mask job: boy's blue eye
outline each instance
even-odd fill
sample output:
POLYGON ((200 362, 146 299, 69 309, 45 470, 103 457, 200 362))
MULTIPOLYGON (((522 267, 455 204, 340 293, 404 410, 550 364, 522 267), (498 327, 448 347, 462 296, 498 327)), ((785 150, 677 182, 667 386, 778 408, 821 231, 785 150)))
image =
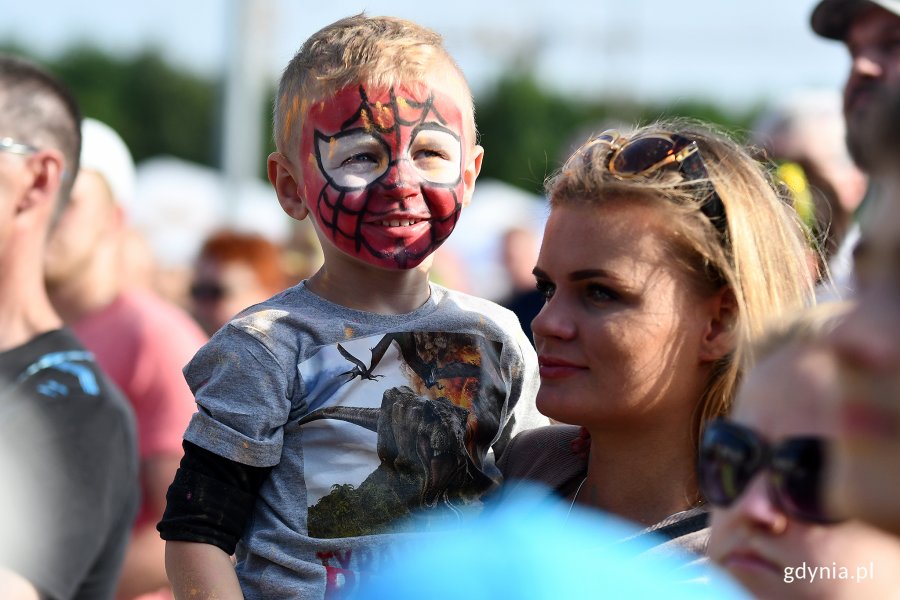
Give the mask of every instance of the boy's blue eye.
POLYGON ((357 153, 345 159, 341 164, 343 166, 354 163, 367 163, 365 162, 376 164, 378 163, 378 160, 373 153, 357 153))
POLYGON ((449 159, 446 153, 438 150, 424 149, 417 152, 417 157, 428 158, 434 158, 449 159))

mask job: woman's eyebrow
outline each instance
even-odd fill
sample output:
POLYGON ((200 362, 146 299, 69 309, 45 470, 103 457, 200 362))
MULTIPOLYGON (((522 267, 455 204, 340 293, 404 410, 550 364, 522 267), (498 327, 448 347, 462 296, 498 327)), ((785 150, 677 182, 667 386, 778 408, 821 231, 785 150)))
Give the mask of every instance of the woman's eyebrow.
MULTIPOLYGON (((571 281, 579 281, 601 277, 612 277, 609 271, 602 269, 585 269, 572 272, 567 278, 571 281)), ((549 276, 537 266, 532 270, 532 274, 536 277, 544 279, 549 279, 549 276)))
POLYGON ((610 273, 603 269, 585 269, 583 270, 579 270, 574 272, 569 275, 569 279, 572 281, 578 281, 602 277, 610 277, 610 273))

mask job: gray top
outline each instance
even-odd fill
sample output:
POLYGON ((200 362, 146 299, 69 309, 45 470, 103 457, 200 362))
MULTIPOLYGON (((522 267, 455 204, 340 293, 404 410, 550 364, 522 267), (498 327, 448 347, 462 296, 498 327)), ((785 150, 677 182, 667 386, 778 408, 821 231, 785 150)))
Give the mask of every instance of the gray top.
POLYGON ((347 309, 316 296, 302 283, 238 315, 203 347, 184 370, 199 406, 184 439, 231 460, 258 467, 275 466, 259 493, 250 525, 237 549, 237 571, 246 598, 316 598, 354 591, 388 559, 401 541, 455 524, 465 508, 480 508, 483 497, 498 485, 502 476, 494 463, 515 431, 547 422, 533 407, 539 381, 536 356, 513 314, 498 305, 432 284, 430 299, 420 308, 405 315, 382 315, 347 309))

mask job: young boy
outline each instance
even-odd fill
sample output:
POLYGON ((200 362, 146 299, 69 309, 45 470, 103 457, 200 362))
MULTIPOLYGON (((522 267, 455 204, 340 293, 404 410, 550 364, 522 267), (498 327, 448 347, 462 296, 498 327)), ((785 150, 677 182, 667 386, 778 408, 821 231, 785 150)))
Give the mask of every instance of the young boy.
POLYGON ((476 145, 472 97, 463 76, 434 32, 400 19, 359 15, 338 21, 313 35, 289 64, 281 80, 275 118, 276 151, 268 159, 269 176, 284 210, 295 219, 311 217, 324 251, 324 266, 311 278, 242 313, 213 337, 184 370, 200 407, 185 435, 185 457, 169 492, 167 510, 159 529, 166 540, 169 575, 176 593, 205 597, 290 598, 340 597, 358 590, 404 540, 444 528, 496 487, 501 477, 493 462, 515 429, 541 421, 532 404, 538 381, 535 356, 514 315, 497 305, 428 283, 428 268, 433 252, 447 239, 470 198, 484 152, 476 145), (228 557, 237 547, 237 578, 228 557))

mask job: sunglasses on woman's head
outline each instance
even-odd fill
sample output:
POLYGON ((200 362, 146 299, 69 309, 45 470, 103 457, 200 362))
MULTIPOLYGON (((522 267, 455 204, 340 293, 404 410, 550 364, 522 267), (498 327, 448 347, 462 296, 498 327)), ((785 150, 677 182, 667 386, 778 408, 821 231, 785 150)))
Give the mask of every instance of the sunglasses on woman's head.
POLYGON ((738 499, 759 472, 768 470, 767 486, 771 501, 788 515, 799 520, 820 523, 832 523, 838 520, 828 515, 823 505, 822 494, 826 462, 825 458, 827 442, 821 437, 791 437, 772 447, 753 430, 729 421, 718 419, 709 423, 705 429, 700 444, 698 476, 701 492, 712 505, 727 507, 738 499))
POLYGON ((649 133, 628 139, 623 137, 616 130, 608 130, 594 137, 587 145, 586 150, 597 144, 605 144, 611 147, 606 163, 607 170, 616 178, 626 180, 644 176, 661 169, 671 168, 680 173, 685 181, 704 181, 708 183, 707 195, 700 207, 701 212, 710 220, 723 240, 727 240, 727 223, 725 206, 709 179, 708 172, 701 156, 697 142, 677 133, 663 132, 649 133))

